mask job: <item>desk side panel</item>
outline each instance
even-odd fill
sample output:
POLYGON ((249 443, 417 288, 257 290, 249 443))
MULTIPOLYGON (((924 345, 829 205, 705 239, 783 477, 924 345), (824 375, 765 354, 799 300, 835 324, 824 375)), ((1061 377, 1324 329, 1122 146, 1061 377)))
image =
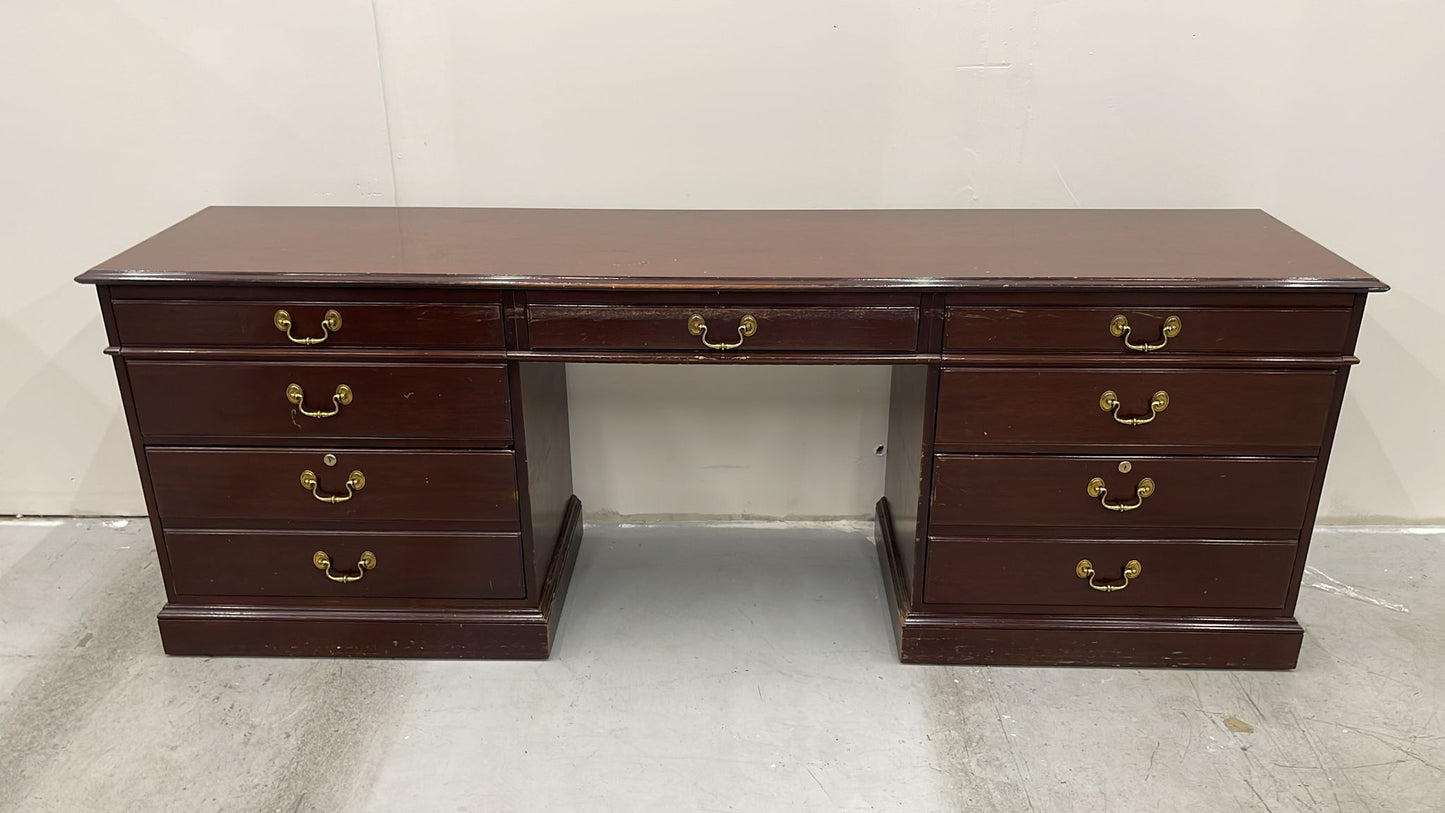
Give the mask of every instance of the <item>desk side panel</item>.
MULTIPOLYGON (((937 365, 895 365, 891 369, 887 456, 885 467, 884 493, 893 519, 892 531, 896 558, 900 565, 910 604, 918 586, 916 571, 917 552, 927 532, 924 497, 929 494, 932 465, 933 405, 936 400, 938 369, 937 365)), ((888 540, 880 537, 876 544, 887 544, 888 540)))
POLYGON ((513 362, 509 365, 513 395, 518 467, 518 483, 521 490, 524 539, 531 548, 528 597, 540 597, 542 583, 559 542, 573 488, 565 364, 546 362, 513 362))
MULTIPOLYGON (((1347 363, 1341 366, 1336 377, 1336 385, 1315 469, 1315 479, 1306 509, 1306 518, 1300 534, 1295 568, 1290 581, 1285 610, 1291 616, 1295 612, 1324 485, 1327 470, 1346 391, 1350 367, 1347 363)), ((1362 324, 1367 296, 1364 292, 1356 295, 1351 324, 1345 347, 1345 354, 1353 354, 1362 324)))
MULTIPOLYGON (((152 532, 152 537, 165 588, 168 601, 174 601, 175 594, 171 563, 164 539, 163 530, 158 511, 131 386, 128 365, 125 359, 118 355, 112 355, 122 406, 131 440, 148 516, 152 532)), ((114 350, 120 348, 120 335, 116 324, 113 299, 115 286, 97 284, 96 288, 110 349, 114 350)))

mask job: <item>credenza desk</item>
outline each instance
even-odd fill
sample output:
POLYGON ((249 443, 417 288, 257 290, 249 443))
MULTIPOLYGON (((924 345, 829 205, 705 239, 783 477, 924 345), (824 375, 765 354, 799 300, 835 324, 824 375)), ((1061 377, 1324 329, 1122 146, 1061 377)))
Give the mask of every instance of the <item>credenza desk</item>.
POLYGON ((892 369, 885 476, 876 508, 877 548, 903 662, 1293 668, 1303 636, 1293 614, 1365 299, 1383 284, 1261 211, 672 211, 210 207, 80 276, 97 287, 168 596, 158 620, 169 654, 517 658, 547 658, 582 536, 582 505, 572 488, 565 362, 888 365, 892 369))

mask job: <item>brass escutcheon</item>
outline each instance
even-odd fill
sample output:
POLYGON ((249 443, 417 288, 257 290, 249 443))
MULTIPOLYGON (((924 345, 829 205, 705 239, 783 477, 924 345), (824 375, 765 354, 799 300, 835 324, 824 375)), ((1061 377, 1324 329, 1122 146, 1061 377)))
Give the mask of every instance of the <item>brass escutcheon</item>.
POLYGON ((377 565, 377 556, 369 550, 362 553, 357 563, 357 572, 353 574, 349 573, 333 573, 331 569, 332 564, 329 554, 323 550, 318 550, 313 555, 312 561, 315 568, 323 571, 328 579, 343 584, 361 580, 367 571, 374 569, 377 565))
POLYGON ((1142 564, 1137 560, 1129 560, 1125 565, 1122 571, 1123 584, 1100 584, 1095 581, 1096 571, 1091 561, 1087 559, 1081 559, 1076 566, 1076 575, 1081 579, 1087 579, 1090 587, 1095 590, 1103 592, 1113 592, 1125 589, 1142 571, 1142 564))
POLYGON ((351 404, 355 396, 352 390, 347 384, 340 384, 335 388, 332 400, 333 408, 328 411, 309 411, 304 406, 305 394, 303 388, 294 382, 286 387, 285 395, 288 402, 296 406, 298 412, 304 416, 319 419, 333 417, 339 414, 342 406, 351 404))
POLYGON ((719 350, 730 350, 741 346, 746 338, 754 335, 758 328, 758 323, 755 317, 751 315, 745 315, 741 318, 737 329, 739 338, 738 342, 710 342, 707 338, 708 327, 703 317, 698 314, 692 314, 688 320, 687 329, 691 335, 700 336, 704 346, 710 349, 719 350))
POLYGON ((1086 487, 1086 492, 1090 497, 1098 499, 1102 507, 1112 511, 1121 512, 1133 511, 1141 507, 1145 499, 1153 495, 1156 490, 1156 485, 1152 478, 1146 477, 1140 480, 1135 489, 1136 499, 1135 503, 1111 503, 1107 501, 1108 492, 1105 482, 1102 478, 1096 477, 1090 480, 1086 487))
POLYGON ((345 484, 347 492, 345 495, 335 495, 322 493, 318 490, 319 484, 315 473, 309 469, 302 472, 299 479, 302 486, 311 493, 316 500, 330 504, 342 503, 348 501, 354 497, 355 493, 363 489, 366 484, 366 478, 361 471, 355 470, 350 473, 345 484))
POLYGON ((273 316, 273 324, 279 331, 283 332, 290 341, 296 344, 309 346, 322 343, 328 339, 331 333, 339 331, 342 326, 342 319, 338 310, 330 309, 325 312, 321 325, 322 333, 321 337, 298 337, 293 335, 291 331, 294 323, 288 311, 284 309, 278 309, 273 316))
POLYGON ((1150 412, 1148 416, 1140 417, 1121 417, 1119 413, 1121 403, 1116 393, 1112 390, 1107 390, 1101 394, 1098 403, 1101 410, 1112 414, 1113 419, 1118 423, 1129 426, 1136 426, 1151 423, 1158 415, 1166 410, 1170 404, 1170 397, 1167 391, 1161 390, 1154 394, 1150 403, 1150 412))
POLYGON ((1177 336, 1182 328, 1182 320, 1176 315, 1171 315, 1165 318, 1161 327, 1161 339, 1156 343, 1133 344, 1130 339, 1132 329, 1126 316, 1122 314, 1117 314, 1110 320, 1108 328, 1111 335, 1122 338, 1124 344, 1128 349, 1139 352, 1150 352, 1162 349, 1166 346, 1169 339, 1177 336))

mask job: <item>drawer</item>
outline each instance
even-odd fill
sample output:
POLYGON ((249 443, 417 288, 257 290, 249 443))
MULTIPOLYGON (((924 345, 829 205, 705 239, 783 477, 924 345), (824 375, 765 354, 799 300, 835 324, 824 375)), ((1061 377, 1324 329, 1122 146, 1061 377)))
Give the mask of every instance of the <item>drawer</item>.
POLYGON ((712 305, 675 305, 655 306, 556 304, 532 304, 527 307, 530 342, 532 349, 582 350, 593 349, 683 351, 710 352, 708 345, 737 344, 736 352, 820 352, 835 351, 912 353, 917 349, 918 315, 917 307, 893 306, 856 307, 840 306, 765 307, 712 305))
POLYGON ((438 364, 360 364, 297 362, 157 362, 128 360, 127 369, 140 430, 149 439, 205 437, 232 437, 248 439, 409 439, 503 445, 511 444, 507 375, 504 365, 438 364))
POLYGON ((1196 540, 1056 540, 977 538, 937 538, 929 540, 925 578, 925 601, 937 603, 1111 608, 1124 607, 1283 609, 1292 578, 1296 551, 1295 542, 1196 540), (1079 567, 1085 560, 1092 566, 1094 586, 1116 588, 1108 592, 1091 587, 1087 569, 1079 567), (1122 574, 1130 561, 1139 563, 1138 575, 1127 579, 1122 574))
POLYGON ((519 525, 514 459, 512 452, 359 450, 316 448, 281 450, 148 447, 146 454, 157 509, 166 530, 220 528, 224 529, 415 530, 516 530, 519 525), (309 470, 315 477, 314 487, 302 483, 302 474, 309 470), (356 489, 352 472, 361 473, 361 487, 356 489), (326 465, 326 455, 334 456, 334 465, 326 465))
POLYGON ((1157 446, 1283 454, 1315 454, 1322 443, 1336 387, 1336 373, 1330 369, 1289 372, 1144 369, 1062 369, 944 368, 940 379, 937 442, 942 449, 966 450, 1039 446, 1051 451, 1091 451, 1091 447, 1157 446))
POLYGON ((1296 533, 1303 523, 1315 472, 1315 459, 1196 457, 1150 457, 970 455, 949 455, 936 457, 931 521, 935 526, 1032 527, 1175 530, 1193 536, 1199 530, 1268 529, 1296 533), (1146 478, 1154 483, 1152 493, 1142 499, 1137 493, 1146 478), (1091 496, 1090 483, 1096 478, 1102 481, 1104 493, 1091 496), (1118 506, 1139 505, 1135 510, 1109 510, 1102 503, 1118 506))
POLYGON ((948 307, 946 316, 945 349, 951 351, 1036 351, 1116 354, 1124 358, 1156 358, 1173 354, 1301 355, 1320 354, 1338 355, 1350 352, 1352 313, 1349 308, 1178 307, 1160 306, 1024 307, 948 307), (1131 349, 1129 344, 1137 348, 1159 346, 1154 350, 1131 349))
POLYGON ((500 303, 384 302, 385 292, 378 292, 370 299, 358 301, 355 294, 328 296, 321 290, 280 291, 261 300, 185 299, 116 299, 113 303, 116 330, 121 346, 157 346, 294 348, 302 352, 371 348, 392 349, 501 349, 504 345, 500 303))
POLYGON ((199 532, 166 532, 165 537, 177 595, 188 596, 274 596, 278 597, 488 599, 521 598, 525 596, 521 541, 516 533, 458 535, 351 533, 340 534, 199 532), (316 552, 325 552, 331 576, 316 562, 316 552), (359 566, 365 552, 372 553, 370 570, 359 566), (353 581, 334 581, 358 574, 362 577, 353 581))

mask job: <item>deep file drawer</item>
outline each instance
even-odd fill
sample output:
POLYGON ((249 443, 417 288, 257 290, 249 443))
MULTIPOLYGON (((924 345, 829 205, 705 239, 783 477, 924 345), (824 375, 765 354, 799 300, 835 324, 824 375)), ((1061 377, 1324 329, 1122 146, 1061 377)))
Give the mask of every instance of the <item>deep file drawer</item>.
POLYGON ((415 451, 308 448, 285 450, 151 447, 145 452, 161 522, 166 530, 210 528, 249 530, 516 530, 519 525, 514 457, 510 451, 415 451))
POLYGON ((1293 540, 1257 541, 1128 539, 947 538, 929 539, 925 580, 926 602, 1028 607, 1033 606, 1109 608, 1127 609, 1132 607, 1282 609, 1294 567, 1297 545, 1293 540))
POLYGON ((521 540, 517 533, 481 534, 269 533, 219 532, 166 532, 165 538, 177 594, 190 596, 354 598, 498 599, 523 597, 525 593, 521 540))
POLYGON ((936 458, 931 522, 936 526, 953 526, 1128 530, 1147 529, 1172 536, 1199 535, 1199 531, 1277 531, 1269 536, 1294 535, 1303 524, 1315 470, 1314 459, 1201 457, 994 455, 941 455, 936 458))
POLYGON ((1034 447, 1041 451, 1116 449, 1123 447, 1169 447, 1200 451, 1222 450, 1231 453, 1314 455, 1321 445, 1338 378, 1333 370, 1260 371, 1109 368, 1077 369, 945 368, 940 377, 937 435, 939 450, 964 451, 1034 447))
POLYGON ((273 362, 176 362, 126 361, 141 432, 148 440, 196 437, 234 437, 238 439, 327 440, 364 439, 423 439, 451 445, 508 445, 512 441, 506 369, 503 365, 444 364, 273 362))

